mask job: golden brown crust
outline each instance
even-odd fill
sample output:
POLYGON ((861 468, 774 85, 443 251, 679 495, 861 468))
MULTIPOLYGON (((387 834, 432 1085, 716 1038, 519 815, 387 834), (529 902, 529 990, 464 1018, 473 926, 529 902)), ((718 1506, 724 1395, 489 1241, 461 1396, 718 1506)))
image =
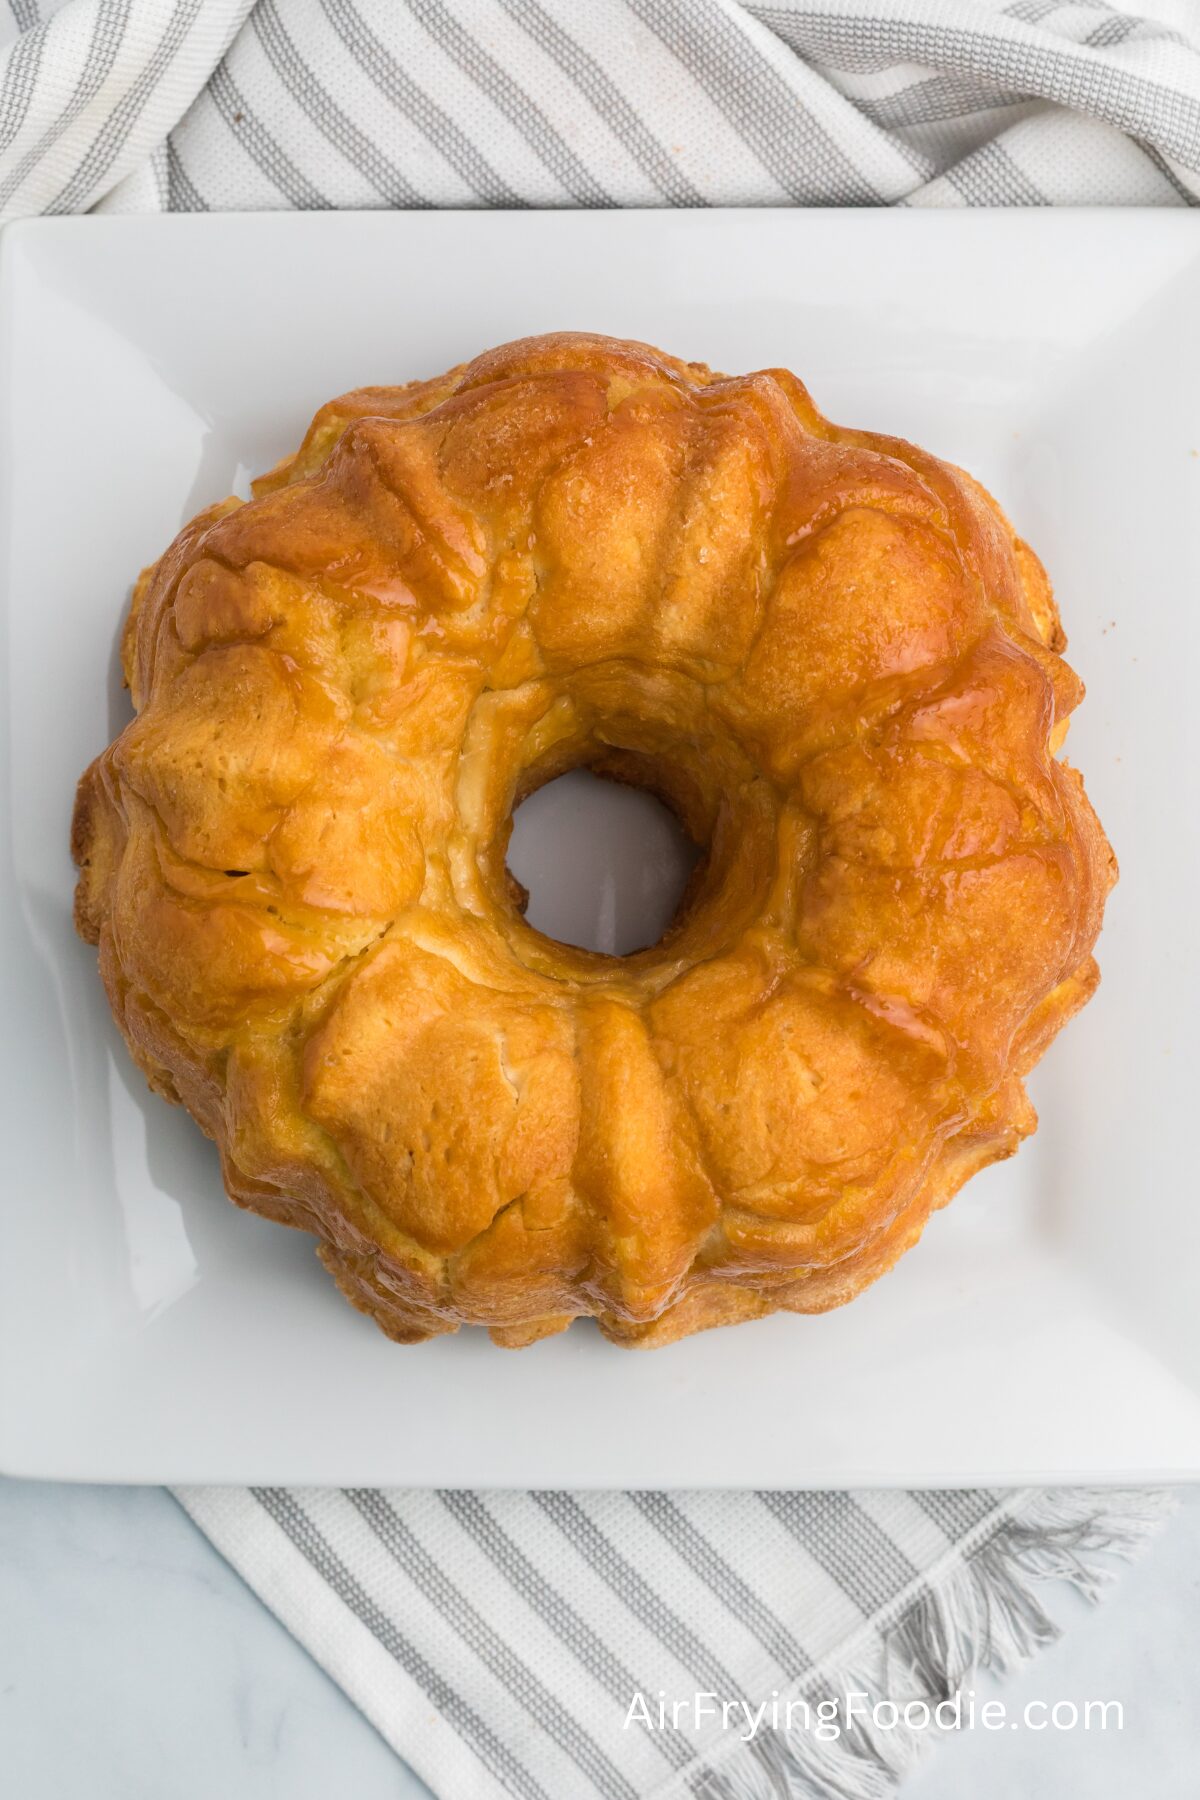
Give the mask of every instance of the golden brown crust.
POLYGON ((591 1315, 615 1342, 644 1346, 775 1310, 820 1311, 848 1300, 915 1242, 931 1210, 1035 1127, 1020 1080, 1096 982, 1092 948, 1116 865, 1077 776, 1054 754, 1082 687, 1058 654, 1064 641, 1045 572, 977 482, 910 445, 829 425, 786 370, 729 379, 641 345, 566 333, 501 347, 438 380, 348 394, 320 411, 299 452, 258 482, 252 503, 224 502, 196 518, 138 584, 124 647, 137 717, 81 780, 73 830, 79 931, 96 943, 114 1014, 147 1078, 217 1138, 232 1198, 320 1236, 322 1257, 349 1299, 403 1343, 477 1323, 515 1347, 591 1315), (705 850, 678 920, 654 948, 620 960, 552 943, 528 926, 504 857, 514 803, 533 786, 579 763, 655 788, 705 850))

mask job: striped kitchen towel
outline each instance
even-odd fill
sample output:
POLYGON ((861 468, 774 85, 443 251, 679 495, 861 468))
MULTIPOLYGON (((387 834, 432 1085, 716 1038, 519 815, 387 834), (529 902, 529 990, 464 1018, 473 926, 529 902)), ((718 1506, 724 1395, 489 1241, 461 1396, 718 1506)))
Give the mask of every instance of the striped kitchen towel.
MULTIPOLYGON (((0 0, 0 213, 351 207, 686 206, 760 204, 1193 204, 1200 200, 1200 7, 1195 0, 1143 0, 1138 11, 1078 0, 416 0, 6 0, 0 0)), ((195 1520, 436 1792, 448 1800, 756 1800, 884 1795, 934 1732, 964 1721, 952 1702, 977 1666, 1007 1667, 1054 1634, 1037 1583, 1060 1577, 1090 1594, 1170 1504, 1160 1493, 469 1493, 188 1489, 179 1496, 195 1520)))
POLYGON ((881 1800, 940 1732, 973 1726, 972 1671, 1010 1667, 1056 1634, 1037 1594, 1039 1582, 1061 1577, 1090 1597, 1111 1572, 1113 1555, 1133 1550, 1173 1504, 1163 1491, 701 1492, 494 1492, 187 1488, 177 1494, 193 1519, 442 1800, 881 1800))
POLYGON ((0 216, 104 207, 122 210, 515 206, 535 207, 784 204, 1187 204, 1200 200, 1200 0, 1142 0, 1137 10, 1083 0, 542 0, 242 0, 7 0, 8 47, 0 51, 0 216))

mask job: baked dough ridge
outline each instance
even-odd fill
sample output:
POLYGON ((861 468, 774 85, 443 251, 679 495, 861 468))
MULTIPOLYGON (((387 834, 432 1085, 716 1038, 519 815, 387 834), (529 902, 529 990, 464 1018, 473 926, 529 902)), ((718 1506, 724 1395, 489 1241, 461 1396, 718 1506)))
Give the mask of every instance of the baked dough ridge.
POLYGON ((971 1174, 1014 1151, 1037 1124, 1022 1079, 1097 984, 1094 945, 1117 864, 1061 742, 1081 695, 1045 571, 977 481, 905 442, 830 424, 785 369, 730 378, 641 344, 567 332, 502 346, 434 380, 354 391, 320 409, 299 449, 237 499, 204 510, 137 582, 121 649, 136 716, 81 778, 73 826, 78 931, 95 945, 114 1017, 153 1089, 185 1107, 218 1144, 228 1194, 240 1205, 316 1234, 321 1258, 347 1297, 400 1343, 481 1324, 499 1344, 523 1346, 590 1315, 613 1342, 644 1347, 777 1310, 820 1312, 848 1301, 889 1268, 971 1174), (505 855, 514 807, 538 785, 577 765, 653 789, 703 850, 676 920, 659 943, 620 959, 551 942, 527 925, 505 855))

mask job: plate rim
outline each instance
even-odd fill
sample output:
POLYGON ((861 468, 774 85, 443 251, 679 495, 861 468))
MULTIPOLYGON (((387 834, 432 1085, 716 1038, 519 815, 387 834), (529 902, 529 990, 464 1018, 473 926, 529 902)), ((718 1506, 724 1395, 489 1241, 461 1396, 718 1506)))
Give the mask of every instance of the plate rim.
MULTIPOLYGON (((539 209, 380 209, 307 214, 284 210, 195 214, 104 214, 13 219, 0 224, 0 303, 7 297, 15 258, 23 241, 92 234, 196 234, 263 227, 303 234, 344 228, 343 221, 373 221, 372 230, 397 231, 410 220, 439 221, 435 229, 463 229, 464 222, 484 219, 515 224, 543 218, 539 209)), ((992 230, 998 220, 1021 220, 1021 228, 1034 233, 1058 229, 1063 216, 1101 222, 1113 235, 1114 251, 1122 243, 1118 228, 1135 218, 1154 221, 1154 230, 1192 235, 1200 257, 1200 222, 1187 208, 1137 208, 1069 207, 1033 211, 1019 207, 959 210, 857 207, 832 209, 783 207, 606 209, 602 214, 568 208, 572 218, 605 224, 613 218, 724 220, 731 214, 757 222, 819 220, 906 220, 887 230, 944 232, 992 230), (937 220, 937 225, 908 223, 937 220)), ((1166 1463, 1132 1477, 1128 1469, 1008 1470, 981 1468, 952 1472, 897 1470, 895 1475, 805 1472, 803 1485, 834 1490, 859 1485, 918 1489, 965 1486, 1127 1485, 1134 1479, 1155 1485, 1200 1482, 1200 1445, 1194 1462, 1166 1463)), ((6 1408, 0 1408, 0 1471, 16 1479, 49 1479, 82 1483, 194 1484, 208 1479, 229 1480, 229 1476, 151 1476, 141 1473, 40 1470, 5 1439, 6 1408)), ((10 898, 20 885, 6 864, 12 829, 8 772, 9 746, 6 733, 0 761, 1 894, 10 898)), ((0 567, 9 567, 10 545, 6 450, 0 448, 0 567)), ((16 334, 10 319, 0 326, 0 407, 10 401, 9 357, 16 353, 16 334)), ((9 656, 8 603, 0 620, 0 678, 6 691, 19 674, 9 656)), ((489 1482, 491 1486, 521 1490, 528 1482, 489 1482)), ((713 1489, 729 1488, 730 1480, 713 1478, 713 1489)), ((409 1486, 434 1485, 409 1479, 409 1486)), ((287 1480, 273 1472, 271 1481, 287 1480)))

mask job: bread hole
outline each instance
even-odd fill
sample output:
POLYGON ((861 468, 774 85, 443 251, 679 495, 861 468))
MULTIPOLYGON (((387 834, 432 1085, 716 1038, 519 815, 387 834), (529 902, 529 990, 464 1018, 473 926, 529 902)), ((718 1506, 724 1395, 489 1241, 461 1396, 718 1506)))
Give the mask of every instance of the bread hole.
POLYGON ((507 859, 509 872, 529 896, 525 916, 529 925, 558 942, 621 957, 656 944, 672 921, 700 852, 671 810, 647 791, 601 778, 584 769, 575 769, 539 788, 515 810, 507 859))

